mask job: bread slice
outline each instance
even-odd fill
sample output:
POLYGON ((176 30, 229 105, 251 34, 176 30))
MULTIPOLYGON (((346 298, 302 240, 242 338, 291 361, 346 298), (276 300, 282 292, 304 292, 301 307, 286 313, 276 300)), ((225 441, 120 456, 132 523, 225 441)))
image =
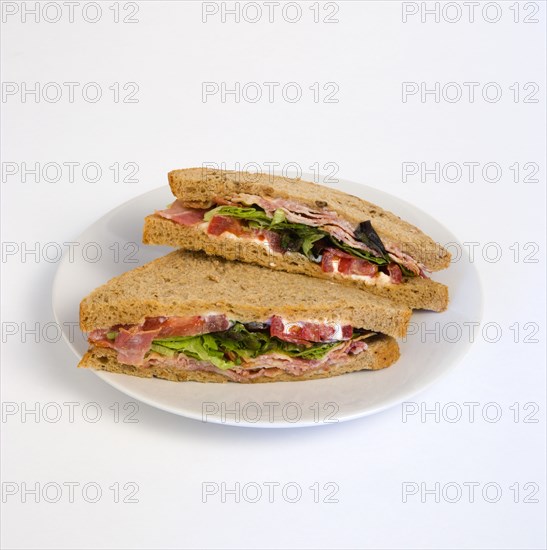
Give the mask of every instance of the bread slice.
POLYGON ((288 252, 284 254, 274 252, 262 245, 251 240, 238 239, 222 236, 211 236, 195 226, 184 226, 156 215, 149 215, 145 220, 143 239, 144 244, 168 245, 189 250, 201 250, 211 255, 220 256, 229 260, 237 260, 291 273, 296 273, 333 281, 352 287, 366 290, 373 294, 389 298, 398 304, 415 309, 426 309, 436 311, 443 311, 447 308, 449 299, 447 286, 430 280, 417 277, 405 277, 402 284, 368 285, 362 280, 345 277, 337 273, 325 273, 319 265, 310 261, 302 254, 288 252))
POLYGON ((171 171, 168 176, 170 186, 173 194, 187 206, 197 208, 208 208, 213 205, 215 197, 229 199, 238 194, 243 193, 268 197, 277 197, 296 201, 316 209, 320 207, 336 212, 339 216, 356 225, 369 219, 381 239, 400 245, 401 250, 420 262, 433 272, 449 267, 451 257, 450 253, 416 227, 374 204, 346 193, 307 181, 271 175, 219 170, 204 168, 190 168, 171 171))
MULTIPOLYGON (((330 377, 362 370, 375 370, 387 367, 394 363, 399 357, 399 348, 396 341, 392 338, 387 336, 379 336, 372 339, 367 340, 368 346, 367 350, 349 358, 344 362, 325 371, 308 372, 298 376, 287 373, 280 373, 274 377, 261 376, 242 383, 254 383, 309 380, 330 377)), ((212 372, 186 371, 171 367, 154 366, 141 368, 119 363, 116 358, 116 351, 105 348, 93 348, 84 355, 78 366, 82 368, 87 368, 150 378, 158 378, 175 381, 218 382, 222 383, 230 380, 226 376, 212 372)))
POLYGON ((410 309, 397 305, 386 299, 362 292, 354 288, 296 274, 278 272, 255 265, 229 261, 200 253, 178 250, 114 278, 88 295, 80 304, 80 326, 83 331, 108 328, 118 324, 140 324, 146 317, 169 316, 190 316, 211 313, 225 314, 231 319, 245 322, 264 321, 274 315, 279 315, 289 321, 322 320, 346 322, 355 327, 400 337, 405 335, 411 313, 410 309))

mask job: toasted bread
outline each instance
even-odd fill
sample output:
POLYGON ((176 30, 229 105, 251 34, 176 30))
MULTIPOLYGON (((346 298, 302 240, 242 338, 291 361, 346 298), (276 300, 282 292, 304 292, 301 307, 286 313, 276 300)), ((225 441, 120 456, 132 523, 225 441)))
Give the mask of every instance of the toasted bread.
POLYGON ((295 274, 278 272, 258 266, 208 256, 204 254, 179 250, 116 277, 94 291, 80 303, 80 327, 86 332, 119 324, 140 324, 146 317, 167 316, 191 316, 214 312, 225 314, 231 319, 245 322, 262 321, 278 314, 289 321, 317 320, 342 321, 356 327, 399 337, 405 335, 411 312, 408 308, 394 304, 387 299, 328 281, 295 274))
POLYGON ((390 299, 396 303, 414 309, 426 309, 436 311, 445 311, 449 300, 447 287, 441 283, 418 277, 405 277, 402 284, 388 284, 370 285, 362 279, 354 279, 335 273, 324 272, 319 264, 309 261, 303 254, 287 252, 283 254, 271 251, 261 244, 248 239, 235 239, 224 236, 211 236, 195 226, 185 226, 155 215, 149 215, 145 220, 143 239, 144 244, 166 245, 189 250, 201 250, 209 254, 225 258, 255 264, 276 270, 305 275, 337 282, 350 287, 356 287, 390 299))

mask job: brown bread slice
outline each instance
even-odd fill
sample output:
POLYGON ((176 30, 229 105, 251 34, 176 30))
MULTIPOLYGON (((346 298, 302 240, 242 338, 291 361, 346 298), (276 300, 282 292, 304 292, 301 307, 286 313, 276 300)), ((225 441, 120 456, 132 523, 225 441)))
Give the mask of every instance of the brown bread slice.
POLYGON ((323 207, 327 210, 334 211, 341 217, 356 225, 370 219, 380 238, 400 245, 402 251, 408 254, 423 264, 431 271, 437 271, 449 267, 451 254, 416 227, 404 221, 394 214, 362 199, 334 189, 303 180, 265 174, 257 174, 201 168, 191 168, 171 171, 168 176, 172 193, 188 207, 207 208, 213 205, 215 198, 231 198, 239 193, 243 193, 268 197, 278 197, 299 202, 316 209, 323 207))
MULTIPOLYGON (((274 377, 261 376, 243 383, 254 383, 309 380, 330 377, 362 370, 375 370, 387 367, 394 363, 399 357, 399 348, 396 341, 392 338, 387 336, 379 336, 366 341, 369 345, 367 350, 326 371, 305 373, 299 376, 286 373, 280 373, 274 377)), ((78 366, 82 368, 88 368, 149 378, 154 377, 174 381, 219 382, 221 383, 229 381, 227 377, 216 373, 193 371, 184 372, 180 369, 157 366, 140 368, 119 363, 113 350, 104 348, 91 348, 84 356, 78 366)))
POLYGON ((414 309, 427 309, 435 311, 443 311, 447 308, 449 300, 447 286, 431 280, 415 277, 404 278, 403 283, 398 285, 390 284, 373 286, 367 284, 362 280, 356 280, 337 274, 325 273, 318 264, 313 263, 300 253, 275 253, 260 244, 250 240, 211 236, 194 226, 184 226, 156 215, 145 217, 143 240, 145 244, 167 245, 190 250, 201 250, 211 255, 220 256, 229 260, 237 260, 270 268, 275 270, 301 274, 323 279, 334 280, 347 286, 366 290, 373 294, 390 298, 396 303, 414 309))
POLYGON ((353 326, 398 337, 405 335, 411 312, 408 308, 394 304, 389 300, 344 285, 296 274, 278 272, 255 265, 229 261, 200 253, 178 250, 114 278, 88 295, 80 304, 80 327, 86 332, 119 324, 138 324, 147 317, 166 316, 189 316, 215 312, 225 314, 231 319, 245 322, 262 321, 279 314, 289 321, 317 320, 342 321, 353 326))

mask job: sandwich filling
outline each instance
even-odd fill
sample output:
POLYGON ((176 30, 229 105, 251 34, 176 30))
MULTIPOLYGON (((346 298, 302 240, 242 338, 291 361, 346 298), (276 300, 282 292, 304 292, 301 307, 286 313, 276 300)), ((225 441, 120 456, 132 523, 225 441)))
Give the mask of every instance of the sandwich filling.
POLYGON ((166 210, 155 212, 159 216, 185 226, 197 226, 211 236, 250 239, 266 247, 273 253, 297 253, 306 256, 310 261, 319 265, 324 272, 361 279, 370 284, 400 284, 403 280, 403 276, 427 278, 426 267, 402 251, 398 245, 381 240, 369 221, 364 221, 356 227, 333 212, 326 209, 327 204, 316 200, 317 210, 297 202, 279 198, 268 198, 240 193, 230 199, 217 199, 215 205, 208 209, 187 208, 178 199, 166 210))
POLYGON ((297 375, 313 370, 325 370, 367 350, 366 339, 376 335, 372 332, 356 329, 347 324, 305 321, 299 322, 289 322, 279 316, 273 316, 265 322, 248 322, 231 321, 224 315, 211 314, 202 316, 182 317, 161 317, 147 318, 140 325, 117 325, 107 329, 95 330, 88 334, 89 345, 115 350, 118 362, 144 369, 155 366, 193 371, 215 372, 235 381, 239 381, 264 376, 274 376, 282 372, 297 375))

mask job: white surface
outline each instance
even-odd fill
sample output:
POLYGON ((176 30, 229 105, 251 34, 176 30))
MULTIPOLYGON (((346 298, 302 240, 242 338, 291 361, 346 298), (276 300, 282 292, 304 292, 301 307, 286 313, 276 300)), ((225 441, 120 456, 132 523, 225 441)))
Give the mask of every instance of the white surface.
MULTIPOLYGON (((448 373, 472 347, 470 339, 455 339, 456 328, 470 321, 480 325, 482 310, 482 295, 478 275, 474 265, 467 260, 454 263, 453 267, 435 277, 448 286, 451 292, 450 309, 440 314, 424 311, 414 313, 409 335, 401 346, 401 357, 393 367, 374 372, 353 373, 330 380, 319 380, 296 384, 286 382, 272 385, 207 385, 198 383, 176 384, 162 380, 152 380, 105 372, 95 372, 98 376, 118 390, 149 405, 190 418, 229 425, 252 427, 295 427, 318 426, 335 421, 339 422, 373 414, 409 399, 448 373), (431 322, 454 328, 454 333, 447 332, 449 340, 423 342, 421 331, 417 327, 431 322), (326 417, 319 413, 316 403, 331 413, 326 417), (225 410, 240 410, 242 415, 227 415, 225 410), (266 411, 263 404, 268 402, 279 403, 266 411)), ((56 323, 63 328, 63 337, 79 359, 89 349, 84 339, 75 336, 72 328, 80 300, 94 289, 119 274, 120 263, 108 256, 93 264, 80 257, 66 254, 55 276, 52 292, 53 311, 56 323)), ((75 241, 82 243, 96 242, 105 251, 122 236, 125 243, 138 241, 142 233, 142 219, 154 210, 150 205, 160 206, 171 200, 172 195, 167 185, 130 200, 99 219, 82 233, 75 241)), ((360 196, 399 215, 411 223, 417 224, 438 243, 458 243, 457 238, 430 216, 393 196, 373 188, 342 180, 337 186, 356 196, 360 196)), ((163 255, 164 247, 144 247, 141 264, 163 255)))
POLYGON ((132 423, 115 422, 113 409, 118 402, 122 418, 133 411, 128 399, 89 372, 76 371, 73 352, 63 343, 7 334, 15 325, 52 322, 51 287, 57 263, 9 255, 2 264, 2 400, 22 405, 59 403, 64 413, 56 423, 8 415, 2 423, 2 479, 4 483, 99 483, 104 495, 95 505, 84 501, 78 491, 72 504, 66 492, 57 504, 9 495, 2 507, 2 547, 17 548, 544 548, 545 480, 545 79, 545 4, 540 2, 539 24, 512 23, 508 2, 500 2, 504 16, 499 22, 419 23, 415 18, 403 25, 400 2, 340 2, 339 24, 314 24, 309 14, 298 23, 202 23, 198 2, 141 3, 138 24, 113 24, 108 9, 99 23, 22 23, 14 17, 2 25, 2 79, 15 82, 101 82, 106 95, 112 82, 139 82, 139 104, 12 101, 2 103, 2 162, 98 162, 103 168, 103 180, 93 184, 83 181, 25 182, 13 177, 2 183, 2 241, 29 245, 72 241, 97 218, 127 200, 163 183, 168 169, 209 162, 298 162, 306 172, 315 163, 337 162, 340 177, 363 182, 405 199, 437 218, 464 242, 478 242, 475 265, 480 272, 485 296, 484 322, 497 323, 503 331, 499 342, 489 344, 479 330, 472 351, 447 377, 412 400, 429 408, 455 402, 465 412, 458 422, 409 415, 404 423, 400 406, 367 418, 314 429, 290 430, 249 430, 197 422, 141 405, 132 423), (300 82, 304 90, 315 82, 338 82, 340 103, 201 103, 202 81, 300 82), (498 82, 506 92, 500 103, 401 102, 402 82, 498 82), (499 162, 504 176, 496 183, 401 181, 401 162, 499 162), (287 503, 277 491, 273 502, 222 501, 217 494, 202 503, 202 483, 285 483, 297 482, 304 490, 298 503, 287 503), (419 484, 480 483, 473 504, 465 492, 458 503, 421 501, 418 494, 402 502, 402 483, 419 484), (539 103, 513 103, 507 86, 534 81, 540 85, 539 103), (508 167, 515 162, 540 164, 539 183, 514 183, 508 167), (114 183, 108 167, 115 163, 138 162, 138 183, 114 183), (114 503, 110 485, 137 482, 139 503, 114 503), (538 242, 538 263, 514 262, 510 245, 538 242), (310 485, 338 484, 337 503, 313 501, 310 485), (487 482, 498 483, 503 492, 498 503, 487 503, 480 492, 487 482), (503 254, 499 262, 485 262, 480 251, 489 242, 498 242, 503 254), (103 417, 94 424, 77 412, 91 401, 100 404, 103 417), (480 412, 487 403, 496 403, 503 415, 497 422, 486 422, 480 412), (538 343, 523 343, 525 323, 539 324, 538 343), (523 503, 526 482, 539 485, 538 503, 523 503), (538 403, 537 423, 524 422, 524 404, 538 403), (78 403, 74 422, 70 422, 64 402, 78 403), (480 403, 471 423, 463 403, 480 403), (509 487, 518 482, 521 489, 517 504, 509 487), (520 422, 514 422, 512 404, 520 403, 520 422), (521 326, 518 344, 509 327, 521 326))

